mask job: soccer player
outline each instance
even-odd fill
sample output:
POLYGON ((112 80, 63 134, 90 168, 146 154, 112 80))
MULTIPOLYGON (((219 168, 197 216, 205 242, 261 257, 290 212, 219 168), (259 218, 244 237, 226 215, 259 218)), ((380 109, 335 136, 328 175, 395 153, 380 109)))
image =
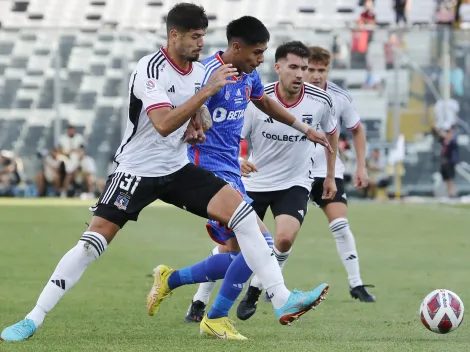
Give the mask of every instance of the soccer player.
MULTIPOLYGON (((247 196, 241 178, 238 158, 241 133, 245 109, 249 101, 280 122, 291 125, 288 121, 295 118, 279 105, 277 101, 264 94, 264 89, 256 69, 264 60, 263 54, 266 49, 269 38, 269 32, 259 20, 250 16, 244 16, 228 24, 227 31, 228 49, 224 52, 218 52, 204 61, 206 73, 203 85, 218 68, 226 63, 230 63, 243 74, 232 78, 235 84, 228 86, 209 99, 206 103, 213 121, 213 127, 206 132, 206 143, 190 146, 188 153, 190 158, 195 164, 213 172, 231 184, 249 204, 252 200, 247 196)), ((238 247, 233 232, 215 221, 209 220, 207 227, 210 235, 216 242, 226 244, 234 259, 228 269, 220 291, 212 308, 201 322, 201 332, 212 336, 233 339, 246 339, 239 334, 228 319, 228 313, 242 289, 244 283, 248 280, 252 273, 251 269, 246 264, 243 251, 237 255, 238 247)), ((150 299, 162 284, 159 280, 161 270, 172 271, 167 280, 169 289, 173 290, 183 285, 207 281, 206 277, 214 280, 215 273, 223 269, 219 264, 209 268, 205 263, 209 260, 214 261, 214 256, 210 256, 206 261, 174 272, 167 266, 160 266, 155 269, 156 277, 155 284, 150 293, 150 299)), ((322 284, 315 290, 317 297, 313 305, 317 305, 328 288, 326 284, 322 284)), ((268 242, 273 241, 262 222, 261 227, 268 242)), ((285 126, 290 132, 299 134, 299 138, 304 136, 289 126, 285 126)), ((297 120, 297 125, 310 127, 297 120)), ((150 306, 149 314, 154 315, 153 307, 150 306)), ((305 141, 313 148, 315 147, 304 137, 305 141)), ((311 128, 313 137, 318 133, 311 128)), ((307 55, 304 62, 307 69, 307 55)), ((319 138, 325 138, 322 134, 319 138)))
MULTIPOLYGON (((360 273, 358 255, 354 237, 347 218, 347 197, 345 191, 343 176, 345 168, 339 156, 336 161, 335 178, 338 191, 333 199, 322 199, 322 182, 326 174, 326 163, 322 152, 323 148, 317 144, 317 158, 314 165, 313 174, 315 180, 312 187, 311 198, 312 202, 322 209, 329 223, 329 227, 335 239, 338 254, 347 272, 351 296, 361 302, 375 302, 376 298, 365 288, 373 285, 364 285, 360 273)), ((358 188, 365 188, 368 184, 368 179, 365 156, 366 152, 366 135, 359 116, 348 93, 332 82, 327 80, 330 68, 330 52, 323 48, 315 46, 310 48, 310 53, 308 75, 308 81, 319 88, 323 89, 331 95, 335 103, 338 118, 342 121, 343 125, 351 131, 356 155, 356 169, 354 177, 354 186, 358 188)))
MULTIPOLYGON (((284 249, 285 239, 296 238, 306 213, 313 178, 312 173, 312 159, 315 153, 315 146, 310 143, 300 134, 288 127, 275 121, 271 116, 258 109, 254 103, 250 103, 245 113, 245 121, 241 136, 251 141, 252 149, 249 161, 240 161, 243 174, 248 176, 243 181, 248 195, 253 201, 252 206, 262 220, 270 206, 275 218, 275 240, 273 253, 283 267, 282 258, 291 248, 284 249)), ((302 42, 294 41, 278 46, 275 55, 275 69, 279 76, 279 81, 265 86, 265 93, 296 117, 298 121, 315 128, 321 127, 326 132, 331 146, 336 150, 337 136, 337 121, 333 113, 334 109, 332 100, 328 93, 312 85, 303 82, 303 78, 308 68, 309 49, 302 42)), ((216 284, 209 282, 200 285, 199 289, 195 296, 186 321, 198 321, 209 300, 210 293, 216 284)), ((325 178, 325 197, 327 197, 326 190, 335 188, 334 173, 336 155, 328 153, 330 177, 325 178)), ((239 317, 240 307, 236 313, 239 317)))
MULTIPOLYGON (((346 269, 348 276, 351 296, 358 299, 362 302, 375 302, 375 297, 369 293, 360 276, 357 251, 354 238, 347 219, 347 203, 343 180, 344 166, 341 160, 337 156, 334 176, 338 191, 333 199, 324 199, 322 184, 327 177, 327 164, 322 147, 317 146, 313 167, 311 174, 314 179, 310 196, 312 202, 323 210, 329 222, 330 229, 336 241, 338 253, 346 269)), ((365 166, 365 156, 366 140, 364 130, 360 122, 360 118, 353 105, 350 97, 346 92, 333 83, 327 80, 330 61, 330 53, 325 49, 318 47, 311 47, 309 56, 307 78, 308 82, 329 93, 333 100, 337 118, 342 120, 344 125, 352 131, 357 159, 357 168, 354 178, 355 187, 362 188, 367 185, 368 178, 365 166)), ((243 320, 248 319, 255 313, 262 286, 255 276, 251 282, 243 299, 237 309, 237 316, 243 320)), ((277 254, 278 261, 282 267, 288 259, 295 237, 283 237, 283 251, 277 254)))
POLYGON ((208 22, 204 9, 194 4, 179 3, 170 10, 167 17, 167 46, 155 53, 141 58, 129 80, 129 118, 124 138, 115 156, 116 168, 108 180, 104 190, 96 205, 92 208, 94 213, 89 226, 75 246, 60 261, 41 294, 34 309, 21 321, 3 330, 0 337, 8 341, 21 341, 31 337, 42 324, 46 315, 78 281, 89 264, 101 256, 117 233, 129 221, 136 221, 141 210, 157 199, 175 205, 201 217, 217 220, 233 229, 249 266, 263 279, 263 284, 279 300, 275 306, 276 312, 282 316, 288 314, 295 316, 306 310, 314 300, 311 293, 293 294, 285 287, 282 275, 269 247, 259 229, 254 211, 227 182, 208 171, 189 163, 186 144, 182 140, 188 122, 202 106, 205 101, 225 86, 234 83, 226 78, 237 74, 237 70, 230 65, 224 65, 212 74, 202 89, 201 85, 205 71, 203 65, 196 62, 203 46, 203 39, 208 22), (295 310, 290 307, 297 304, 295 310))

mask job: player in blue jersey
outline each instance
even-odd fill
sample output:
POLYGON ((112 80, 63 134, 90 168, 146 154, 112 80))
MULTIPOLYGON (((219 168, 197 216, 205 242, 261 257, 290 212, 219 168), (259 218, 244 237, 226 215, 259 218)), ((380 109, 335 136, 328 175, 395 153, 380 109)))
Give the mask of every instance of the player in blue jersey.
MULTIPOLYGON (((251 199, 246 194, 241 178, 238 157, 244 112, 250 100, 261 110, 273 118, 304 133, 308 139, 331 148, 326 137, 298 121, 275 101, 264 94, 264 88, 256 69, 264 60, 264 55, 269 39, 269 33, 265 26, 254 17, 245 16, 231 22, 227 27, 228 49, 224 52, 218 52, 204 61, 206 72, 203 82, 203 86, 215 71, 224 64, 232 64, 242 75, 230 78, 236 82, 229 85, 211 98, 205 103, 213 122, 212 128, 207 131, 205 144, 191 145, 188 149, 189 158, 195 164, 214 173, 228 182, 237 190, 247 203, 251 203, 251 199)), ((252 272, 246 263, 242 253, 238 254, 239 248, 234 232, 214 221, 209 220, 207 226, 208 232, 217 243, 225 244, 233 255, 233 260, 226 271, 222 286, 213 306, 207 315, 202 319, 200 327, 201 332, 218 338, 245 339, 245 337, 239 334, 228 319, 228 313, 252 272)), ((206 261, 172 272, 168 279, 168 286, 172 290, 180 286, 209 280, 219 275, 223 266, 205 265, 206 261)), ((314 306, 320 303, 329 286, 323 283, 314 290, 315 299, 298 317, 314 306)), ((266 228, 259 219, 260 229, 272 246, 272 239, 266 228)), ((336 190, 334 183, 329 190, 329 195, 333 197, 336 190)), ((287 322, 278 314, 281 324, 287 322)), ((272 300, 278 298, 273 295, 272 300)))

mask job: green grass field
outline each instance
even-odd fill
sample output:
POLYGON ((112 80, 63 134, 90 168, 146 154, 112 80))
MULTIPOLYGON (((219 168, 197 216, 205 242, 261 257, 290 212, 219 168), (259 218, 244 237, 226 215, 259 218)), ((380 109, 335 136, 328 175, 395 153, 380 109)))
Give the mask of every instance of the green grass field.
MULTIPOLYGON (((350 211, 350 221, 356 238, 364 282, 377 285, 372 291, 377 297, 376 304, 363 304, 350 299, 346 275, 337 255, 334 241, 321 212, 312 207, 284 272, 288 287, 307 290, 324 281, 330 284, 328 299, 315 311, 311 312, 289 327, 278 324, 269 304, 261 303, 257 314, 250 321, 240 322, 232 311, 237 328, 250 339, 244 342, 213 340, 199 336, 199 325, 182 323, 196 286, 177 289, 170 300, 164 302, 158 315, 153 317, 146 316, 145 299, 152 281, 148 276, 157 264, 164 263, 176 268, 188 265, 205 257, 214 246, 205 232, 204 220, 171 207, 150 207, 142 213, 139 222, 128 224, 101 258, 90 266, 77 286, 69 292, 48 316, 45 323, 33 338, 23 344, 0 343, 0 351, 284 351, 460 351, 470 351, 470 324, 465 320, 458 330, 447 335, 432 334, 422 326, 418 317, 420 303, 427 293, 437 288, 448 288, 458 293, 464 302, 470 304, 469 210, 428 205, 368 204, 352 203, 350 211)), ((34 305, 39 294, 62 255, 75 244, 89 220, 88 202, 2 200, 0 209, 0 329, 22 319, 34 305)), ((273 223, 270 215, 267 224, 272 229, 273 223)))

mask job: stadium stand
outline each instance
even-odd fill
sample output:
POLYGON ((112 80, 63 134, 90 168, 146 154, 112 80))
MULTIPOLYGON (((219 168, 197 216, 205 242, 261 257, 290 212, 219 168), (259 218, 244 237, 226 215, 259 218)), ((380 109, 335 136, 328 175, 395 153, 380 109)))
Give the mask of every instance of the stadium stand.
MULTIPOLYGON (((0 149, 13 150, 24 159, 25 173, 31 177, 36 173, 32 162, 38 149, 52 147, 55 115, 54 94, 56 78, 56 57, 60 62, 60 114, 63 126, 68 122, 77 126, 77 131, 84 134, 88 139, 87 149, 97 162, 100 177, 106 175, 109 158, 119 144, 123 112, 121 107, 125 101, 129 74, 139 58, 164 44, 164 15, 175 2, 166 0, 135 0, 131 1, 113 0, 0 0, 0 149)), ((210 17, 210 29, 206 37, 205 56, 226 46, 224 27, 230 19, 256 12, 271 30, 272 38, 266 57, 267 62, 259 68, 264 82, 277 79, 271 70, 275 47, 280 43, 295 38, 312 45, 319 45, 331 49, 333 35, 339 35, 350 49, 351 32, 348 26, 353 25, 363 10, 356 0, 298 0, 293 7, 291 0, 193 0, 206 7, 210 17)), ((386 138, 389 110, 398 98, 401 108, 409 109, 412 77, 409 69, 405 64, 398 72, 399 96, 395 94, 395 71, 385 70, 384 46, 389 30, 376 30, 367 53, 367 60, 385 87, 383 91, 361 89, 367 70, 346 68, 333 70, 330 78, 349 90, 368 130, 369 141, 381 142, 386 138)), ((432 184, 432 172, 435 168, 431 143, 422 141, 421 148, 408 147, 407 166, 404 182, 432 184), (430 160, 423 167, 422 160, 430 160)), ((419 67, 429 66, 432 36, 427 31, 416 29, 405 34, 406 41, 414 44, 406 46, 406 59, 419 67)), ((428 0, 414 0, 409 19, 412 24, 432 24, 434 7, 428 0)), ((392 0, 375 0, 376 21, 378 25, 389 25, 395 23, 392 0)))

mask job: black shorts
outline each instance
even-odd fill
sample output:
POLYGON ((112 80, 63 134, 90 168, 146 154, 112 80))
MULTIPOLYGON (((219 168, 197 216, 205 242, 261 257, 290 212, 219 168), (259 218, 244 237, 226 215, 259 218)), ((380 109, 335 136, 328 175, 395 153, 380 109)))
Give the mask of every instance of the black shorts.
POLYGON ((95 215, 103 218, 117 225, 122 228, 127 221, 137 221, 140 211, 144 208, 158 199, 181 208, 204 218, 208 218, 207 207, 210 201, 227 183, 211 172, 198 167, 190 163, 174 173, 166 176, 158 177, 142 177, 120 172, 116 172, 109 176, 103 191, 96 205, 92 209, 95 215))
POLYGON ((445 165, 441 165, 441 167, 440 172, 444 181, 451 180, 453 180, 455 177, 455 165, 453 164, 443 164, 445 165))
POLYGON ((288 189, 279 191, 257 192, 251 192, 247 191, 248 196, 253 199, 252 206, 260 219, 264 219, 268 207, 270 207, 273 214, 274 218, 280 215, 289 215, 294 217, 302 224, 303 221, 308 209, 309 192, 306 188, 299 186, 294 186, 288 189))
POLYGON ((318 178, 316 177, 312 186, 312 190, 310 196, 311 201, 316 205, 321 208, 325 207, 327 204, 334 203, 339 203, 337 202, 343 203, 347 205, 347 201, 343 179, 339 178, 335 178, 337 190, 335 197, 331 200, 322 199, 323 187, 323 183, 326 178, 318 178))

